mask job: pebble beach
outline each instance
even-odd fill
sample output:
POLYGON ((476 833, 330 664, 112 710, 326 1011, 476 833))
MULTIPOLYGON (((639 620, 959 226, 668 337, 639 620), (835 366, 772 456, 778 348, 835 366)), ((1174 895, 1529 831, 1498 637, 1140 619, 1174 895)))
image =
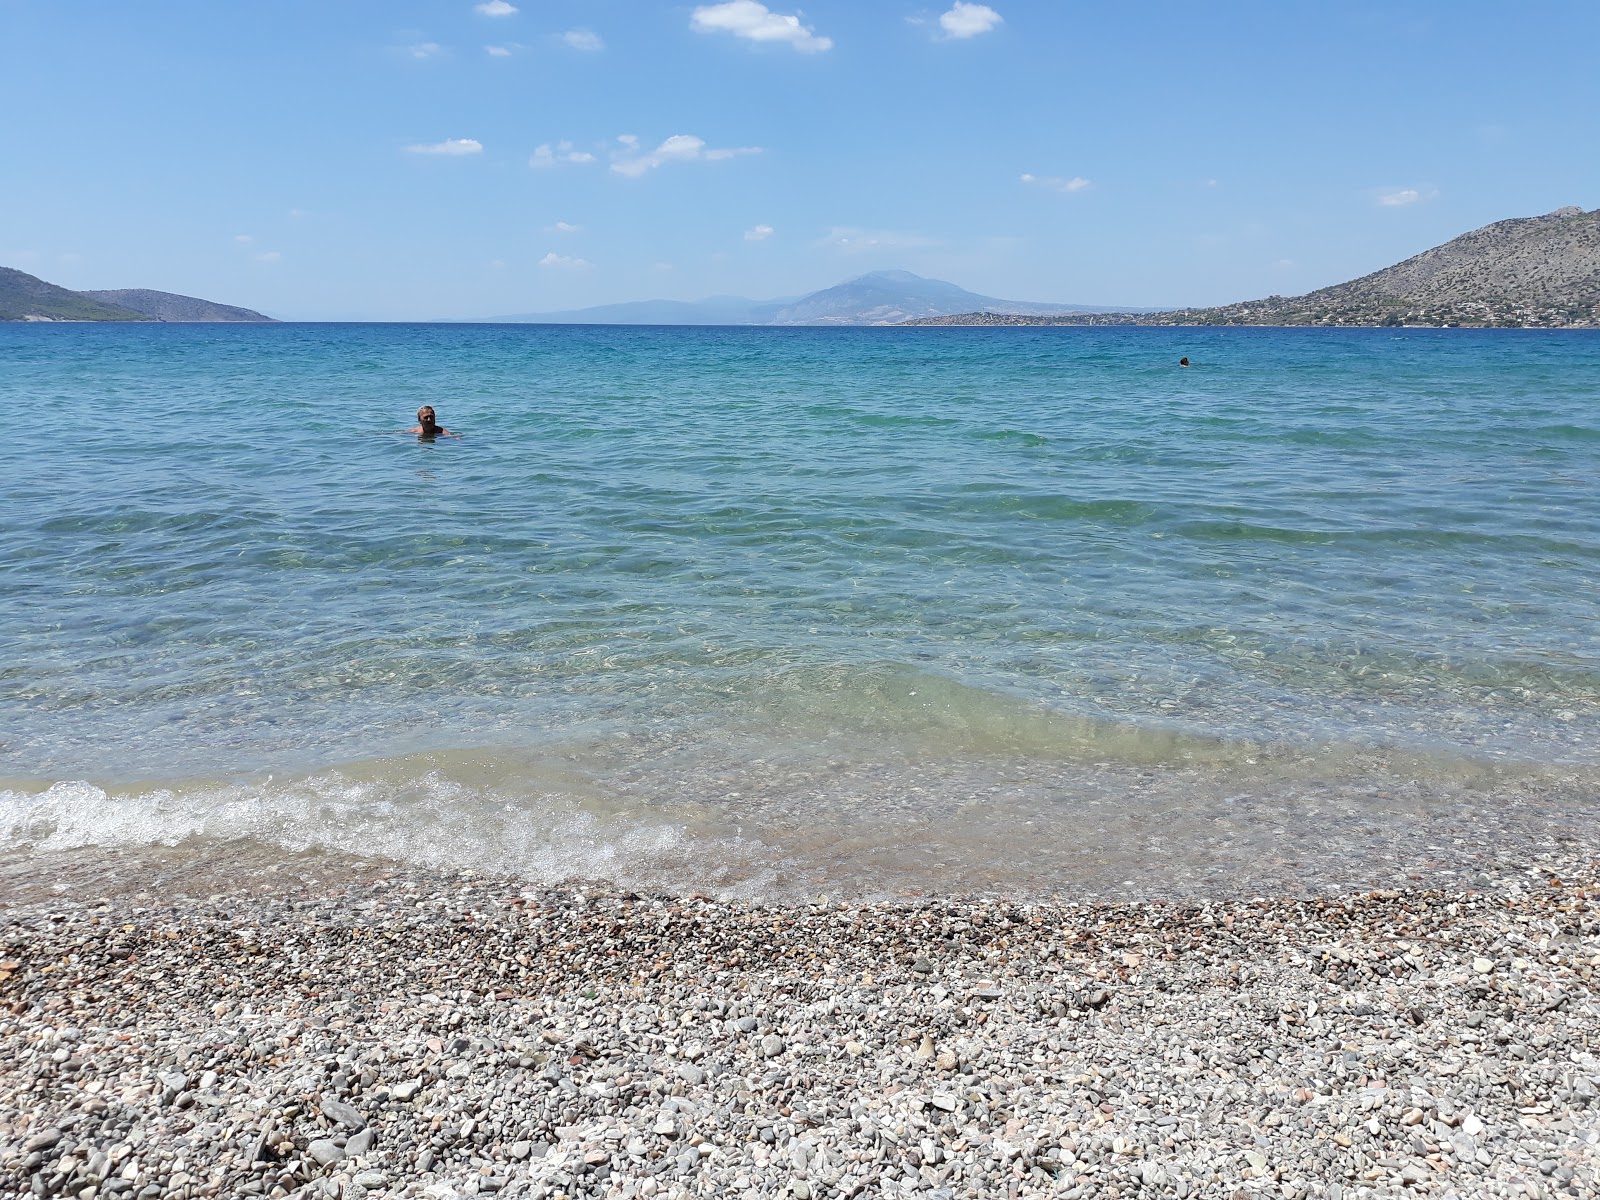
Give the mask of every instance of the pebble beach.
POLYGON ((1481 886, 1174 904, 968 898, 793 904, 639 895, 596 886, 533 890, 511 879, 372 866, 342 878, 323 869, 276 889, 139 890, 127 860, 112 892, 13 887, 0 920, 0 1195, 189 1200, 196 1197, 703 1197, 1185 1197, 1592 1196, 1600 1191, 1600 879, 1594 857, 1569 850, 1484 867, 1481 886))

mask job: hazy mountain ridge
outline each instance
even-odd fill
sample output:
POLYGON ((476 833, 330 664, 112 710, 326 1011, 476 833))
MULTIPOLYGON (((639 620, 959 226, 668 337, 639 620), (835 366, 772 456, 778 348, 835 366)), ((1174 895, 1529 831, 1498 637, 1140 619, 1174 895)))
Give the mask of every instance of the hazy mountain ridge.
POLYGON ((899 325, 914 317, 946 315, 984 307, 1000 312, 1046 315, 1083 312, 1122 311, 1091 306, 1002 300, 977 294, 945 281, 928 279, 903 271, 882 271, 869 273, 799 298, 760 301, 723 295, 699 301, 649 300, 558 312, 497 317, 488 320, 511 323, 597 323, 744 325, 899 325))
POLYGON ((1223 306, 1132 315, 1103 313, 1082 317, 1024 318, 991 310, 913 320, 907 324, 978 325, 1054 324, 1432 326, 1579 328, 1600 327, 1600 208, 1587 212, 1573 205, 1541 217, 1507 219, 1479 228, 1389 267, 1352 280, 1295 297, 1275 296, 1223 306))
POLYGON ((145 289, 72 291, 13 268, 0 267, 0 321, 53 322, 57 321, 134 322, 270 322, 274 320, 252 310, 217 303, 193 297, 145 289))
POLYGON ((79 294, 141 314, 147 318, 162 322, 185 323, 227 322, 232 323, 271 322, 275 320, 253 310, 178 294, 148 289, 119 289, 115 290, 86 290, 79 294))

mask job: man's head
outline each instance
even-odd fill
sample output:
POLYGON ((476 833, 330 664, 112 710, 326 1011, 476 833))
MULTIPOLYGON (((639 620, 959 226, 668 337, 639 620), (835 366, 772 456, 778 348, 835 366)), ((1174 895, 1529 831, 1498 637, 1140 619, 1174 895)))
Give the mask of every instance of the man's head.
POLYGON ((435 426, 437 422, 434 408, 430 405, 424 405, 417 411, 417 421, 425 428, 435 426))

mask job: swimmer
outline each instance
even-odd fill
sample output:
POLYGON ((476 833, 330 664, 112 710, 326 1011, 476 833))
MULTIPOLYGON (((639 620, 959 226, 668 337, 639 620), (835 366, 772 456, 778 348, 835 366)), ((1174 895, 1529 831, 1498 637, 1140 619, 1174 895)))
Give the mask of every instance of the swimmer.
POLYGON ((1181 357, 1178 366, 1186 368, 1192 366, 1188 358, 1188 357, 1181 357))
POLYGON ((459 433, 453 433, 438 424, 434 408, 430 405, 424 405, 417 412, 418 425, 403 432, 417 435, 428 440, 436 437, 461 437, 459 433))

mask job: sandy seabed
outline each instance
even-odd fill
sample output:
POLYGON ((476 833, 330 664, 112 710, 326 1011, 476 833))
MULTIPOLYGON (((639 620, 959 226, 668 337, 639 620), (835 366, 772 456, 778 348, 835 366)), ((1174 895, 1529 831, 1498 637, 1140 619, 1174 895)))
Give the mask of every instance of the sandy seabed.
POLYGON ((1594 856, 1568 848, 1487 869, 1478 891, 1425 888, 1334 897, 1092 905, 979 898, 789 905, 620 894, 599 886, 530 890, 518 881, 363 864, 359 871, 312 870, 273 889, 206 879, 207 894, 135 885, 158 867, 132 859, 12 864, 0 925, 0 1195, 133 1198, 466 1196, 594 1197, 1173 1197, 1592 1196, 1600 1194, 1600 876, 1594 856))

